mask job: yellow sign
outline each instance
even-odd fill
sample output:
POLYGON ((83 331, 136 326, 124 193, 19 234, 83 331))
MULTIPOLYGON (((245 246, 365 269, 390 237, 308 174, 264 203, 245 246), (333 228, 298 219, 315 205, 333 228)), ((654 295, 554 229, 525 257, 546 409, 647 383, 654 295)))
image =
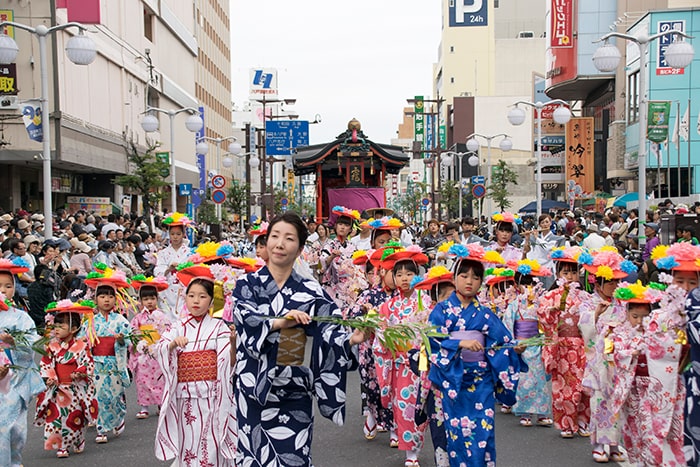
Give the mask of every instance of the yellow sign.
POLYGON ((295 186, 295 176, 293 171, 289 170, 287 172, 287 191, 288 197, 290 197, 294 194, 295 186))
MULTIPOLYGON (((14 14, 13 10, 7 9, 0 9, 0 22, 14 21, 14 14)), ((14 27, 10 26, 6 26, 0 29, 0 34, 5 34, 13 38, 14 38, 14 27)))

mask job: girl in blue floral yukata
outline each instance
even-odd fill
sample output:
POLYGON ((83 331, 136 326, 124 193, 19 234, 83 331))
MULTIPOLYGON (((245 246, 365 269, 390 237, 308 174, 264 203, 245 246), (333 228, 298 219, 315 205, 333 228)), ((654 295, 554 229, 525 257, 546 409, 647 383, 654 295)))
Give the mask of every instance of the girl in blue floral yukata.
POLYGON ((519 357, 510 344, 512 340, 511 334, 495 314, 487 307, 482 305, 476 297, 484 277, 484 262, 491 264, 504 264, 503 258, 497 252, 486 252, 477 244, 451 246, 448 253, 456 257, 454 273, 455 290, 448 300, 437 303, 430 316, 430 323, 437 327, 437 331, 449 336, 442 338, 431 338, 430 380, 441 389, 447 439, 447 449, 451 466, 496 466, 496 459, 494 420, 495 397, 508 406, 514 405, 521 364, 519 357))

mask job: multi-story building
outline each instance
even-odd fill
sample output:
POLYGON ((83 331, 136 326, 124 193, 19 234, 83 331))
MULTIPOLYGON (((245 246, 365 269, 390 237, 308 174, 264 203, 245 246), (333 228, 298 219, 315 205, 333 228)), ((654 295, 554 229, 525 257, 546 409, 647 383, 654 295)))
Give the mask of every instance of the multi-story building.
MULTIPOLYGON (((230 66, 228 3, 215 0, 180 1, 172 0, 115 0, 108 2, 95 1, 90 6, 70 9, 71 3, 64 0, 32 3, 10 0, 2 14, 24 24, 50 26, 76 20, 84 23, 97 47, 97 59, 89 66, 77 66, 70 62, 63 52, 66 42, 77 31, 69 29, 52 34, 48 39, 48 67, 52 165, 53 207, 66 205, 69 196, 104 197, 120 204, 124 190, 112 183, 114 177, 129 171, 125 149, 132 141, 143 151, 149 143, 160 142, 159 151, 171 152, 169 116, 159 113, 159 132, 146 134, 139 124, 148 105, 169 110, 203 107, 207 136, 227 136, 230 123, 230 82, 227 77, 230 66)), ((29 140, 22 121, 21 113, 24 103, 40 96, 40 75, 37 39, 24 31, 14 30, 13 35, 20 49, 15 65, 16 93, 6 100, 16 105, 0 106, 0 133, 3 144, 0 148, 0 183, 7 188, 0 193, 0 205, 5 209, 26 208, 37 210, 42 208, 42 186, 41 143, 29 140)), ((195 153, 196 136, 185 129, 185 113, 174 118, 174 148, 177 182, 199 185, 199 173, 195 153)), ((177 200, 179 209, 184 211, 187 199, 181 196, 177 200)), ((139 202, 134 202, 129 208, 136 209, 139 202)))
MULTIPOLYGON (((533 151, 532 118, 528 117, 527 124, 517 127, 510 126, 506 118, 509 106, 519 100, 533 100, 535 75, 544 75, 545 62, 546 0, 527 0, 515 2, 487 1, 474 2, 442 0, 442 31, 437 60, 433 67, 433 95, 445 100, 440 109, 433 107, 431 111, 440 113, 439 129, 445 135, 440 142, 443 149, 463 149, 468 135, 478 133, 489 136, 505 132, 512 137, 513 149, 505 154, 498 149, 498 140, 492 141, 491 158, 494 166, 498 159, 504 159, 517 172, 522 182, 514 187, 512 200, 514 210, 534 200, 533 179, 533 168, 526 164, 533 151)), ((479 168, 481 175, 487 172, 487 142, 479 138, 482 147, 479 168)), ((406 180, 406 173, 424 173, 421 160, 413 160, 410 168, 404 169, 401 180, 406 180)), ((462 175, 472 173, 466 157, 462 157, 462 175)), ((555 187, 552 183, 552 190, 545 195, 555 199, 564 186, 555 187)), ((456 169, 441 172, 443 178, 455 179, 456 169)))

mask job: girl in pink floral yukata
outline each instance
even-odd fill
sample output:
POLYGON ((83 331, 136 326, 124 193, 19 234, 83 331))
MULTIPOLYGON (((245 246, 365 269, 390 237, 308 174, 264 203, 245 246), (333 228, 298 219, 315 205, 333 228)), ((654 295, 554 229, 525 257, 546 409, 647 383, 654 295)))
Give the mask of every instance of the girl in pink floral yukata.
POLYGON ((639 282, 633 284, 623 284, 615 290, 615 298, 627 303, 626 322, 616 327, 612 334, 612 350, 609 345, 607 351, 612 352, 615 366, 614 389, 611 401, 611 410, 619 414, 624 443, 632 465, 675 467, 687 466, 683 449, 683 417, 685 390, 682 377, 679 373, 683 344, 685 340, 684 290, 677 287, 670 287, 664 292, 665 286, 652 282, 647 288, 639 282))
POLYGON ((165 381, 158 362, 152 352, 152 347, 170 327, 170 322, 165 314, 158 309, 158 291, 168 290, 169 284, 163 279, 146 278, 142 275, 132 277, 132 286, 138 290, 141 311, 131 321, 132 329, 136 330, 142 337, 134 347, 132 345, 128 366, 133 373, 137 391, 137 399, 140 409, 136 416, 137 419, 145 419, 149 417, 149 406, 153 405, 160 406, 162 400, 165 381))
MULTIPOLYGON (((382 406, 392 408, 398 437, 390 440, 390 446, 406 452, 405 467, 419 467, 418 456, 423 444, 425 424, 418 426, 415 421, 415 409, 418 393, 418 376, 410 368, 409 350, 420 348, 420 339, 416 341, 411 349, 387 349, 381 345, 379 338, 375 338, 373 349, 376 364, 377 376, 381 389, 381 398, 382 406)), ((410 286, 418 271, 418 267, 427 263, 429 258, 416 246, 400 251, 390 254, 382 260, 381 267, 387 270, 392 270, 398 293, 381 306, 379 314, 390 325, 412 322, 427 322, 431 299, 426 295, 422 297, 410 286)))

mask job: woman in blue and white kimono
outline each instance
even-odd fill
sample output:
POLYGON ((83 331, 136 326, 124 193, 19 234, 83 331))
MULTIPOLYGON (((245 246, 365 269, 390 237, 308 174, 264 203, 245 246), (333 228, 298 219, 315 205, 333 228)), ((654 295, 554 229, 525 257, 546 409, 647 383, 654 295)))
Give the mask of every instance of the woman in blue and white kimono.
POLYGON ((238 437, 237 464, 241 466, 310 466, 313 425, 313 395, 317 400, 320 413, 341 426, 344 421, 346 372, 357 367, 357 355, 354 346, 366 339, 360 331, 350 333, 338 325, 311 321, 314 316, 342 316, 334 302, 315 280, 302 278, 294 269, 294 262, 302 252, 308 233, 302 220, 294 213, 289 212, 273 219, 268 228, 267 248, 269 256, 268 266, 238 279, 233 295, 235 299, 234 321, 238 337, 237 341, 235 397, 237 402, 238 437), (310 368, 303 365, 307 337, 313 338, 310 368))
POLYGON ((512 336, 496 314, 480 303, 476 297, 484 278, 484 262, 491 264, 503 264, 503 258, 495 252, 484 252, 482 247, 475 243, 466 245, 453 245, 447 253, 456 256, 454 279, 456 289, 448 299, 437 304, 430 315, 430 322, 438 331, 449 336, 444 338, 431 338, 431 362, 429 378, 442 392, 443 411, 447 433, 447 450, 451 466, 486 466, 491 467, 496 465, 496 449, 494 425, 495 398, 510 407, 514 404, 521 364, 519 357, 511 345, 512 336))

